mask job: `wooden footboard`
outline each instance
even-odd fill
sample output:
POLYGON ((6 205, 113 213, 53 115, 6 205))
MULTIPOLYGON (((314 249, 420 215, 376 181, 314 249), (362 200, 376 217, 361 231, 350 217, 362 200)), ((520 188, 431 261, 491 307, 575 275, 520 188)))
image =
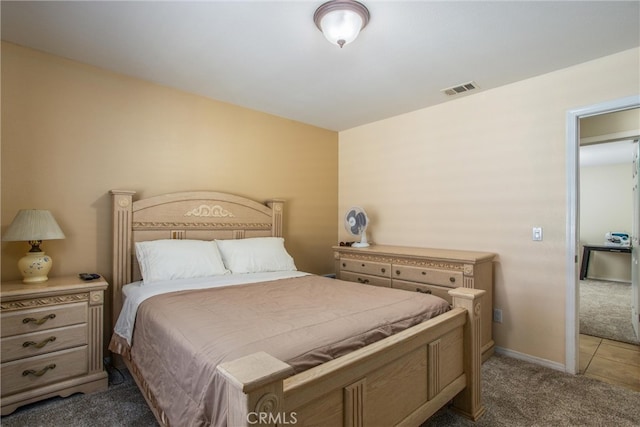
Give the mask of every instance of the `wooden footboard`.
POLYGON ((384 425, 418 426, 448 402, 453 400, 454 409, 475 421, 485 412, 481 400, 480 370, 481 362, 481 327, 480 306, 484 290, 457 288, 449 292, 453 299, 454 308, 449 312, 352 353, 293 376, 289 365, 265 353, 258 353, 220 365, 218 369, 227 377, 229 395, 228 426, 273 425, 302 425, 351 426, 384 425))

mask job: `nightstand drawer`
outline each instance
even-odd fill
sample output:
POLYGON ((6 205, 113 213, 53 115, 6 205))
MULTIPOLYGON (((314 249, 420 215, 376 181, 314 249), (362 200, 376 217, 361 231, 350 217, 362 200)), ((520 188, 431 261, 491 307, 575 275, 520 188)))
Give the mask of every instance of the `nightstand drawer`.
POLYGON ((452 302, 452 297, 448 293, 449 288, 437 286, 421 284, 421 283, 403 281, 394 279, 392 286, 393 288, 416 292, 430 294, 437 296, 445 300, 451 304, 452 302))
POLYGON ((343 280, 365 284, 369 285, 385 287, 391 287, 391 279, 382 277, 375 276, 344 271, 340 271, 340 279, 343 280))
POLYGON ((61 350, 82 345, 86 345, 88 340, 86 324, 80 324, 71 326, 4 338, 0 341, 1 345, 1 361, 2 363, 21 358, 29 357, 61 350))
POLYGON ((398 265, 394 265, 393 270, 393 276, 394 280, 398 279, 418 282, 428 284, 443 286, 454 288, 463 286, 463 273, 458 271, 450 271, 408 266, 398 265))
POLYGON ((391 265, 388 263, 375 262, 371 261, 366 261, 351 259, 343 259, 340 260, 341 270, 345 270, 353 272, 373 275, 385 277, 391 277, 391 265))
POLYGON ((78 302, 47 307, 3 312, 1 316, 1 336, 5 337, 28 333, 87 322, 87 304, 84 302, 78 302))
POLYGON ((87 363, 87 345, 82 347, 14 361, 5 363, 1 365, 2 396, 10 395, 22 391, 38 387, 66 379, 86 374, 88 370, 87 363))

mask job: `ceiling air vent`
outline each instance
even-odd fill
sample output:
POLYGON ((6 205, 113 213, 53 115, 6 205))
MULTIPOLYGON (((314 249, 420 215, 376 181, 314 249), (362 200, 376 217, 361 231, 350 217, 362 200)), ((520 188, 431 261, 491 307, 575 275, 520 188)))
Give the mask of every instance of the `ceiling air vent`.
POLYGON ((472 81, 467 83, 462 84, 452 87, 441 90, 441 92, 445 93, 446 95, 451 96, 466 92, 477 89, 478 87, 476 83, 472 81))

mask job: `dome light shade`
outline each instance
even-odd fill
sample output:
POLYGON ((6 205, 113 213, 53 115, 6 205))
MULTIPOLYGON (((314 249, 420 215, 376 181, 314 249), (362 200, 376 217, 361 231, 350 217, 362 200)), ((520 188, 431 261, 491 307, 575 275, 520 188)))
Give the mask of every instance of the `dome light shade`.
POLYGON ((345 44, 349 44, 356 39, 360 31, 368 24, 370 17, 368 9, 362 4, 353 0, 332 0, 320 6, 316 11, 314 15, 314 21, 316 25, 329 41, 333 44, 337 44, 342 48, 345 44))

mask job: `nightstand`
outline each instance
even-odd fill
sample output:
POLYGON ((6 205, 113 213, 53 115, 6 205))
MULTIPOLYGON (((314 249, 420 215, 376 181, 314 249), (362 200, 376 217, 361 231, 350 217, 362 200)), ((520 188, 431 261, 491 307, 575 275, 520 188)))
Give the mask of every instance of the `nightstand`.
POLYGON ((75 276, 53 277, 41 284, 25 284, 20 281, 2 282, 0 292, 1 344, 1 415, 7 415, 22 405, 55 396, 68 396, 76 392, 88 393, 108 388, 108 378, 103 366, 103 314, 104 292, 109 284, 102 278, 86 282, 75 276))

